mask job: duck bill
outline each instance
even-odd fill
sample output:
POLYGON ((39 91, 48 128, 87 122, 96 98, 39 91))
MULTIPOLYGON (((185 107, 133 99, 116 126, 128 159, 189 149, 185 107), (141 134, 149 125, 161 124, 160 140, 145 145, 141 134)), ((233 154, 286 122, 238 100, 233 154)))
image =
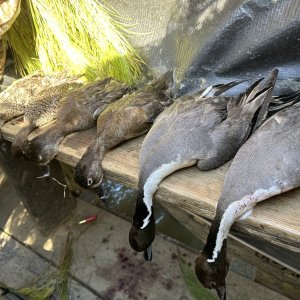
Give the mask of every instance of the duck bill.
POLYGON ((148 246, 146 250, 144 252, 144 259, 147 261, 151 261, 152 259, 152 246, 150 246, 152 245, 148 246))
POLYGON ((94 188, 94 189, 98 196, 101 201, 102 201, 105 205, 107 201, 107 197, 106 199, 103 188, 101 184, 99 184, 99 185, 94 188))
POLYGON ((217 293, 220 300, 226 300, 226 286, 223 286, 216 288, 217 293))

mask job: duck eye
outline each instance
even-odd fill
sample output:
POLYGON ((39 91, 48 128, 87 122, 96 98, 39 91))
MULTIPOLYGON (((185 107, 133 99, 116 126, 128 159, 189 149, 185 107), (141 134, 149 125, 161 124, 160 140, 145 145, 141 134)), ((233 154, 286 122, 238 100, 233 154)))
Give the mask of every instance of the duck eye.
POLYGON ((90 178, 88 178, 87 182, 88 186, 91 186, 93 184, 93 180, 90 178))

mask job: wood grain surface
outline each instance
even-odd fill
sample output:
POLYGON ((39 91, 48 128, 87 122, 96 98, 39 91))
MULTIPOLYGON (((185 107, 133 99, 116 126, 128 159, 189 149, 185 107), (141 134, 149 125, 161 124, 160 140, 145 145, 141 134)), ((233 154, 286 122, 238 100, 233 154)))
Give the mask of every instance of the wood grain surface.
MULTIPOLYGON (((285 248, 294 252, 300 252, 300 189, 296 189, 279 196, 272 198, 261 203, 256 206, 253 213, 248 219, 236 222, 234 226, 235 230, 243 232, 253 236, 258 237, 285 248)), ((216 205, 221 191, 224 178, 229 166, 229 163, 219 168, 211 171, 202 172, 193 167, 178 171, 167 178, 162 182, 155 196, 158 200, 174 206, 194 215, 204 217, 208 219, 213 219, 216 205)), ((140 137, 126 142, 107 153, 103 162, 103 166, 107 177, 131 187, 137 188, 138 161, 139 151, 143 137, 140 137)), ((96 129, 93 128, 89 130, 72 134, 66 137, 60 146, 57 159, 74 167, 95 135, 96 129)), ((6 124, 2 129, 2 134, 4 138, 11 141, 16 134, 23 125, 21 117, 6 124)), ((39 129, 29 136, 30 139, 46 128, 46 127, 39 129)))

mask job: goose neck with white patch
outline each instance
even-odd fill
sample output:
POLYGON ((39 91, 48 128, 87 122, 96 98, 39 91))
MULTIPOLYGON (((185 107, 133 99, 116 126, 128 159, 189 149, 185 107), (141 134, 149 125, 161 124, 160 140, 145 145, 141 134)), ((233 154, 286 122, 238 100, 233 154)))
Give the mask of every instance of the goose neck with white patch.
POLYGON ((135 213, 133 219, 133 225, 137 228, 143 229, 149 224, 151 216, 152 216, 152 203, 150 207, 147 206, 144 200, 144 193, 143 189, 139 189, 136 204, 135 213), (149 220, 146 225, 145 224, 145 220, 149 220))
POLYGON ((249 217, 249 213, 255 205, 257 203, 280 193, 286 190, 278 186, 274 185, 267 189, 257 189, 253 194, 244 196, 241 200, 235 201, 230 204, 226 209, 222 215, 221 220, 216 221, 221 225, 219 225, 215 241, 215 246, 211 258, 206 261, 211 262, 209 263, 215 262, 222 248, 223 242, 227 237, 231 227, 236 220, 240 218, 240 219, 244 219, 249 217))
POLYGON ((196 160, 182 160, 180 156, 178 155, 175 160, 168 163, 163 164, 152 172, 145 182, 143 186, 143 194, 142 201, 144 205, 147 209, 147 216, 143 220, 143 225, 139 228, 144 229, 148 225, 152 214, 153 197, 158 188, 158 186, 164 178, 176 171, 182 168, 184 168, 195 164, 196 160))

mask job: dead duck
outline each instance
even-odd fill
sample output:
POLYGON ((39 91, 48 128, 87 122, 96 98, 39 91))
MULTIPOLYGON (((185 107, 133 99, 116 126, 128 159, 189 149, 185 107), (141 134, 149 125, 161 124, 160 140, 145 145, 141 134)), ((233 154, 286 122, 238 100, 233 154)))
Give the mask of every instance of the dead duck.
POLYGON ((105 78, 85 85, 71 92, 59 102, 56 119, 53 124, 46 131, 27 142, 26 146, 24 148, 25 156, 30 160, 42 166, 47 165, 54 157, 57 154, 59 145, 65 136, 74 132, 88 129, 95 126, 97 116, 95 113, 99 114, 110 104, 119 99, 131 89, 126 83, 110 78, 105 78))
POLYGON ((80 87, 82 84, 77 76, 73 78, 67 78, 60 81, 55 85, 45 89, 40 92, 35 96, 33 101, 26 107, 24 115, 24 121, 26 125, 25 127, 21 129, 15 137, 12 143, 11 149, 13 157, 19 156, 24 153, 23 147, 30 132, 34 130, 37 127, 39 127, 54 120, 56 116, 58 103, 63 97, 69 93, 72 89, 80 87))
MULTIPOLYGON (((228 97, 216 96, 221 92, 241 82, 233 82, 226 85, 220 85, 211 90, 209 89, 195 96, 185 96, 177 100, 159 116, 143 142, 140 153, 138 193, 135 212, 133 218, 132 227, 129 234, 129 241, 132 248, 137 251, 144 251, 145 259, 150 260, 152 256, 151 244, 155 236, 155 222, 153 213, 152 200, 160 182, 166 177, 177 170, 197 164, 199 170, 207 170, 215 168, 230 160, 249 136, 255 114, 262 108, 264 102, 269 102, 278 71, 274 70, 267 81, 263 85, 259 79, 242 95, 237 97, 228 97)), ((266 113, 259 113, 256 122, 260 121, 266 113)))
POLYGON ((94 188, 99 186, 103 177, 102 161, 105 154, 108 150, 116 146, 122 142, 146 133, 150 128, 156 117, 162 112, 164 108, 168 106, 173 102, 166 91, 169 87, 172 80, 172 72, 167 72, 157 79, 146 85, 146 86, 126 95, 121 99, 110 105, 99 115, 97 123, 97 136, 88 148, 81 159, 76 166, 74 175, 75 181, 83 187, 88 188, 94 188))
POLYGON ((61 74, 56 74, 49 76, 47 76, 40 72, 36 72, 35 74, 29 75, 17 80, 13 83, 6 89, 0 93, 0 130, 4 123, 14 118, 24 114, 26 108, 30 103, 34 101, 36 95, 44 89, 54 85, 57 81, 61 79, 61 74))
POLYGON ((258 129, 240 149, 237 153, 232 162, 224 181, 223 188, 218 203, 214 220, 210 229, 206 244, 204 248, 196 260, 195 272, 199 280, 205 287, 217 289, 220 299, 226 299, 225 278, 228 270, 227 253, 227 236, 232 225, 237 219, 243 219, 250 215, 253 207, 259 202, 268 199, 273 196, 287 191, 300 186, 300 158, 299 154, 300 144, 300 133, 299 129, 300 121, 300 102, 278 112, 264 122, 258 129))

